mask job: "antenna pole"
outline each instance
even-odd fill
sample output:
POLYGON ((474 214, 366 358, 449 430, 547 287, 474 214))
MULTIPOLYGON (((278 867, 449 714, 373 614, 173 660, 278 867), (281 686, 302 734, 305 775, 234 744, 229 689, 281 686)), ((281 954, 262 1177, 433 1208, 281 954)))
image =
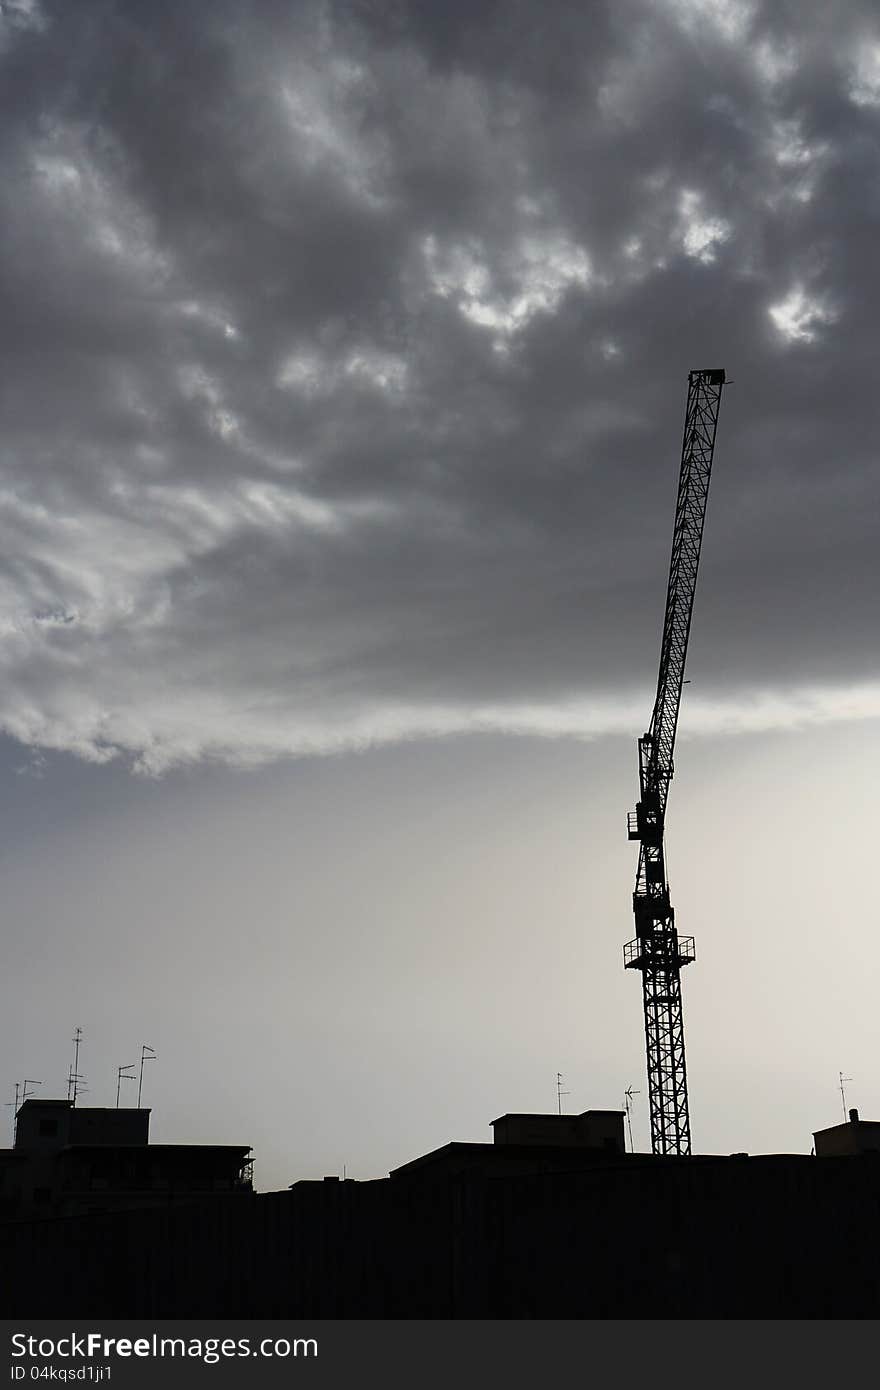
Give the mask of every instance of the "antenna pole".
POLYGON ((77 1098, 79 1082, 81 1079, 79 1072, 79 1053, 83 1032, 82 1027, 76 1026, 73 1039, 75 1050, 75 1054, 73 1068, 69 1076, 69 1091, 68 1098, 73 1100, 71 1101, 75 1107, 77 1098))
POLYGON ((135 1064, 126 1064, 117 1068, 117 1082, 116 1107, 118 1110, 120 1103, 120 1098, 121 1080, 124 1079, 134 1081, 134 1076, 126 1074, 134 1071, 135 1064))
POLYGON ((625 1109, 630 1145, 630 1152, 634 1154, 634 1147, 631 1121, 632 1103, 632 1099, 634 1095, 640 1094, 640 1090, 634 1090, 631 1085, 625 1090, 625 1109))
POLYGON ((848 1118, 845 1090, 845 1084, 853 1079, 852 1077, 845 1077, 841 1071, 839 1074, 839 1087, 841 1095, 842 1105, 843 1110, 844 1122, 847 1122, 848 1118))
POLYGON ((141 1102, 144 1062, 149 1061, 156 1060, 156 1055, 153 1049, 144 1043, 141 1054, 137 1103, 137 1108, 141 1109, 141 1102))
POLYGON ((14 1102, 6 1102, 5 1106, 13 1108, 13 1144, 14 1146, 17 1127, 17 1115, 19 1107, 20 1089, 20 1083, 15 1081, 15 1097, 14 1102))
POLYGON ((562 1097, 570 1094, 570 1092, 562 1089, 563 1074, 558 1072, 556 1075, 557 1105, 557 1111, 560 1116, 562 1113, 562 1097))

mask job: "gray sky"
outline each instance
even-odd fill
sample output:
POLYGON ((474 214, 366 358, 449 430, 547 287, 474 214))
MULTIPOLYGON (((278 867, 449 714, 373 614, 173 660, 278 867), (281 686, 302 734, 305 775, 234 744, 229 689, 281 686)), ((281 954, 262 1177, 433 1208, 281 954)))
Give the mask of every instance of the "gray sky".
POLYGON ((687 369, 722 364, 735 384, 725 391, 670 823, 672 899, 701 956, 684 978, 696 1148, 807 1148, 810 1128, 834 1121, 836 1071, 853 1072, 852 1101, 880 1113, 871 981, 880 961, 872 912, 860 895, 873 846, 867 782, 877 754, 876 278, 880 33, 874 5, 675 0, 603 3, 333 3, 4 0, 0 9, 0 285, 3 433, 0 449, 0 800, 9 994, 0 1028, 8 1090, 24 1074, 61 1089, 74 1024, 86 1028, 91 1099, 113 1100, 116 1067, 150 1041, 162 1055, 150 1075, 156 1137, 254 1142, 262 1187, 342 1167, 366 1176, 451 1137, 480 1138, 497 1112, 552 1106, 555 1071, 565 1071, 575 1107, 617 1104, 627 1083, 644 1085, 638 981, 619 970, 635 862, 622 819, 636 792, 635 744, 653 700, 687 369))

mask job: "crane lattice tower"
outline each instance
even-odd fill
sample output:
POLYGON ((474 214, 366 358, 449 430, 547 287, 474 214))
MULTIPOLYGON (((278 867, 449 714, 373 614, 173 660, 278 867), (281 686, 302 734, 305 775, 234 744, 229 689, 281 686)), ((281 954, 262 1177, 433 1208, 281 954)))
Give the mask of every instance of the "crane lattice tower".
POLYGON ((640 844, 638 869, 633 897, 636 937, 624 947, 624 966, 642 973, 652 1151, 657 1154, 690 1155, 691 1144, 680 973, 695 957, 693 936, 678 936, 666 875, 664 840, 666 804, 673 771, 673 757, 712 464, 719 407, 726 373, 721 368, 690 371, 682 453, 656 697, 648 731, 639 741, 640 800, 629 818, 628 835, 640 844))

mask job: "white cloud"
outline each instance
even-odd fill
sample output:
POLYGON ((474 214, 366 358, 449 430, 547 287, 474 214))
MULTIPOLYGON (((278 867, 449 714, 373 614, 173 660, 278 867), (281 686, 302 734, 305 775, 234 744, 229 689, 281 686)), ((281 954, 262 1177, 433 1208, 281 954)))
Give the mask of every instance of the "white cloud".
POLYGON ((219 308, 210 306, 193 299, 186 299, 171 307, 185 319, 192 320, 202 323, 213 330, 226 340, 239 341, 241 337, 240 331, 231 320, 231 315, 219 308))
MULTIPOLYGON (((295 696, 266 698, 258 688, 249 689, 246 679, 225 691, 169 681, 160 670, 145 669, 136 675, 104 671, 102 695, 71 679, 40 711, 14 698, 7 701, 2 728, 28 746, 72 752, 97 763, 125 756, 136 771, 157 776, 176 766, 215 758, 240 767, 257 767, 285 757, 354 751, 408 740, 491 733, 520 737, 592 739, 609 736, 634 736, 641 730, 651 701, 647 689, 611 699, 581 698, 539 702, 406 702, 342 703, 334 709, 322 708, 295 696)), ((846 687, 810 688, 748 693, 719 700, 688 699, 682 716, 681 739, 801 731, 814 727, 880 719, 880 683, 846 687)))
POLYGON ((796 42, 792 38, 780 43, 765 38, 759 41, 752 50, 754 66, 760 77, 771 89, 778 84, 791 78, 797 70, 799 59, 799 51, 796 42))
POLYGON ((859 46, 856 56, 851 65, 849 94, 852 102, 858 106, 869 107, 880 106, 880 43, 873 39, 863 41, 859 46))
POLYGON ((0 9, 0 52, 6 40, 11 38, 18 32, 34 31, 40 33, 46 30, 48 21, 39 0, 4 0, 0 9))
POLYGON ((35 189, 43 197, 38 216, 46 220, 38 235, 52 237, 62 254, 84 255, 97 263, 97 267, 126 282, 133 289, 136 283, 142 292, 163 287, 174 269, 167 251, 158 244, 154 223, 139 201, 131 195, 119 173, 118 151, 105 149, 101 159, 93 151, 88 127, 71 126, 62 128, 52 127, 36 141, 29 160, 35 189))
POLYGON ((689 189, 682 189, 679 201, 679 233, 683 249, 686 255, 707 265, 715 260, 718 248, 729 238, 732 228, 725 219, 707 213, 704 196, 699 192, 689 189))
POLYGON ((385 196, 386 159, 379 137, 366 138, 359 117, 359 106, 370 86, 369 73, 358 63, 332 59, 311 65, 301 61, 293 63, 293 70, 281 85, 280 98, 294 140, 292 153, 309 171, 326 173, 343 184, 351 194, 373 206, 382 206, 385 196))
POLYGON ((284 358, 276 374, 276 383, 280 388, 294 391, 308 398, 330 397, 348 382, 375 390, 392 401, 406 391, 409 378, 409 368, 403 357, 366 344, 362 344, 334 355, 304 345, 284 358))
POLYGON ((591 262, 585 249, 560 232, 549 230, 521 235, 510 252, 490 267, 479 244, 456 244, 441 247, 433 234, 426 237, 422 247, 430 284, 436 295, 454 300, 464 318, 493 332, 497 346, 503 347, 537 315, 555 312, 568 289, 589 287, 593 277, 591 262))
POLYGON ((795 118, 773 121, 769 137, 769 144, 771 155, 780 175, 781 189, 774 188, 768 196, 768 201, 772 207, 777 204, 781 194, 802 203, 807 203, 813 199, 830 150, 829 142, 825 141, 810 141, 804 136, 801 121, 795 118))
POLYGON ((660 0, 661 6, 668 11, 688 34, 698 38, 707 33, 714 34, 731 43, 740 41, 746 36, 755 15, 756 7, 752 0, 660 0))
POLYGON ((329 394, 335 387, 334 371, 321 354, 307 348, 302 348, 285 357, 280 366, 276 378, 276 384, 280 387, 302 392, 307 397, 329 394))
POLYGON ((768 312, 778 332, 786 341, 808 343, 815 341, 819 328, 835 321, 836 313, 818 297, 812 296, 801 286, 795 286, 784 299, 769 307, 768 312))
POLYGON ((384 393, 393 395, 405 390, 408 378, 408 369, 405 361, 401 356, 368 348, 352 350, 345 359, 342 369, 345 375, 364 382, 384 393))

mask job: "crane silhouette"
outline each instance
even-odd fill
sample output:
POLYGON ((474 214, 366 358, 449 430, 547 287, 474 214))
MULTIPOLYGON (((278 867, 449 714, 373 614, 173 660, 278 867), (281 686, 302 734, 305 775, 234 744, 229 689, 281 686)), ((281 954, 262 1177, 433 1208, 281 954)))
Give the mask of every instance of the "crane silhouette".
POLYGON ((691 1143, 680 975, 681 969, 695 959, 693 936, 679 937, 669 896, 664 849, 665 817, 686 660, 722 388, 725 382, 724 369, 704 369, 689 372, 686 414, 656 696, 649 729, 639 741, 640 800, 628 820, 628 837, 641 843, 633 903, 636 937, 624 947, 624 967, 641 971, 642 979, 652 1151, 658 1154, 690 1155, 691 1143))

